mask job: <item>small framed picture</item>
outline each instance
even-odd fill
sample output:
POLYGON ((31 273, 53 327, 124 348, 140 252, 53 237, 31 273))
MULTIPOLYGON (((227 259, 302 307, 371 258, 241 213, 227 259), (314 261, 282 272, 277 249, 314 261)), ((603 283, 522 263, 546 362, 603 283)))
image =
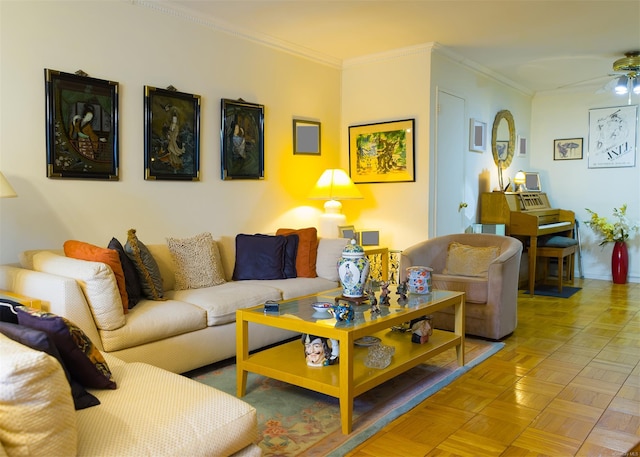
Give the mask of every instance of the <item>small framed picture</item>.
POLYGON ((188 180, 199 181, 200 143, 199 139, 200 121, 200 96, 167 89, 161 89, 145 85, 144 90, 145 142, 145 180, 188 180))
POLYGON ((46 113, 47 178, 69 178, 115 180, 119 180, 118 119, 118 83, 89 77, 82 73, 71 74, 45 68, 46 113))
POLYGON ((554 140, 554 160, 574 160, 583 158, 583 138, 571 138, 569 139, 558 139, 554 140))
POLYGON ((295 119, 293 121, 293 132, 294 154, 321 155, 321 122, 295 119))
POLYGON ((482 153, 486 151, 487 144, 486 140, 487 136, 486 132, 487 124, 476 119, 470 118, 469 137, 469 149, 470 151, 482 153))
POLYGON ((526 157, 527 155, 527 138, 520 136, 518 136, 516 145, 517 151, 517 156, 520 157, 526 157))
POLYGON ((264 105, 246 102, 242 100, 221 99, 221 164, 222 180, 245 179, 264 179, 264 105))
POLYGON ((348 225, 344 226, 338 226, 339 236, 342 238, 355 239, 356 235, 355 229, 353 225, 348 225))

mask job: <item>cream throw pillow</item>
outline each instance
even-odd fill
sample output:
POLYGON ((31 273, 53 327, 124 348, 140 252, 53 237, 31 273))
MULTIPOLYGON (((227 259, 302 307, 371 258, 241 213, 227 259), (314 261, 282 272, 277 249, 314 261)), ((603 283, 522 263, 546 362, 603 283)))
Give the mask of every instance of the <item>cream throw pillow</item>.
POLYGON ((500 248, 496 246, 478 247, 466 245, 456 242, 451 242, 448 247, 446 265, 442 274, 477 277, 487 277, 489 265, 500 255, 500 248))
POLYGON ((115 276, 110 267, 104 263, 81 260, 57 255, 48 251, 41 251, 33 256, 33 270, 73 278, 78 282, 85 296, 90 307, 97 327, 102 330, 115 330, 125 325, 125 319, 121 297, 115 276))
POLYGON ((195 289, 209 287, 221 284, 225 282, 218 246, 210 233, 202 233, 193 237, 184 239, 172 238, 167 238, 166 242, 174 261, 175 267, 175 290, 195 289))
POLYGON ((76 416, 70 387, 62 367, 56 359, 46 353, 29 348, 0 334, 0 422, 0 441, 4 450, 8 456, 76 456, 78 442, 76 416))

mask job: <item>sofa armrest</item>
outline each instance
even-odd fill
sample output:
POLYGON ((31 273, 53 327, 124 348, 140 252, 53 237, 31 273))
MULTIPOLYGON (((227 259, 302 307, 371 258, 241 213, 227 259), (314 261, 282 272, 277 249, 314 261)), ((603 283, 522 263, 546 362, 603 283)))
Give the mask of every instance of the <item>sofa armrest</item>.
POLYGON ((95 345, 98 349, 103 350, 102 343, 89 306, 79 285, 75 279, 6 265, 0 265, 0 289, 43 300, 43 310, 62 316, 80 327, 95 345))

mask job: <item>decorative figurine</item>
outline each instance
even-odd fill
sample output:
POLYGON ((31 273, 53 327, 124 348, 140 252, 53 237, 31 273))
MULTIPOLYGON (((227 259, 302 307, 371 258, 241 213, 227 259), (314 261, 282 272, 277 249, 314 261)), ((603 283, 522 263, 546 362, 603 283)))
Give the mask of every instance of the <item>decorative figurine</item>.
POLYGON ((416 322, 411 326, 412 334, 412 342, 416 343, 423 344, 428 342, 430 336, 433 332, 430 322, 431 319, 427 317, 416 322))
POLYGON ((407 300, 407 296, 408 288, 407 283, 408 282, 404 281, 398 284, 396 294, 401 296, 398 298, 399 302, 403 302, 407 300))
POLYGON ((302 334, 302 342, 304 346, 305 358, 308 366, 317 367, 332 365, 338 363, 339 353, 339 345, 338 341, 334 339, 330 339, 331 343, 331 348, 328 343, 329 339, 308 334, 302 334))
POLYGON ((389 287, 389 283, 390 282, 386 281, 381 283, 380 305, 390 305, 390 299, 389 295, 390 293, 389 287))
POLYGON ((334 316, 338 322, 345 321, 348 323, 352 321, 355 315, 353 307, 347 301, 347 305, 339 304, 339 300, 336 300, 336 305, 328 309, 328 312, 334 316))

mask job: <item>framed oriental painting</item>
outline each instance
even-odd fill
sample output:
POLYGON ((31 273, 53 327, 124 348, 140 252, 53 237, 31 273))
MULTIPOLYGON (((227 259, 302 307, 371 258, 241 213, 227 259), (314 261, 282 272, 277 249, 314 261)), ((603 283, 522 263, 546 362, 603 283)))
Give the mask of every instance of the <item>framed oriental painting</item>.
POLYGON ((68 178, 118 180, 118 83, 89 77, 79 70, 75 75, 45 68, 46 131, 47 178, 68 178))

